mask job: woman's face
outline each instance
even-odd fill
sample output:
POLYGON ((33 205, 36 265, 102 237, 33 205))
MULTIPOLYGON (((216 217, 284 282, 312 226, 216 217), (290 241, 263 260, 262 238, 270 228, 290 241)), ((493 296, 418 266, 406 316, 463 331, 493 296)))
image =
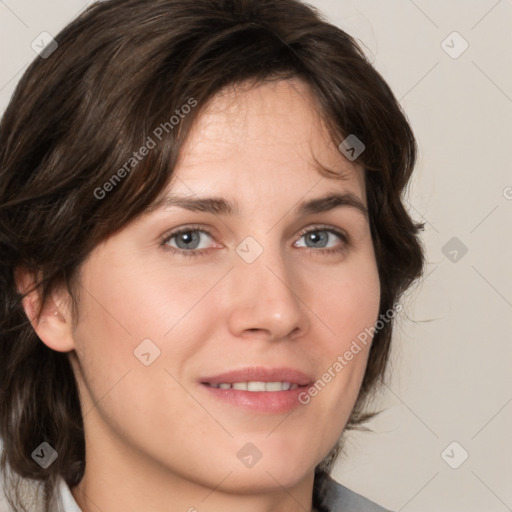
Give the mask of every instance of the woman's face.
POLYGON ((360 333, 377 322, 379 303, 379 281, 367 215, 363 169, 343 157, 314 110, 306 87, 299 82, 282 81, 218 94, 199 118, 183 151, 173 179, 153 208, 97 247, 82 265, 78 322, 70 336, 75 352, 70 353, 83 404, 87 449, 87 471, 99 466, 125 472, 128 481, 136 482, 135 474, 190 482, 232 492, 262 491, 292 486, 310 474, 339 438, 356 400, 366 366, 369 343, 348 360, 344 355, 360 333), (340 178, 322 177, 319 166, 337 171, 340 178), (349 198, 321 201, 332 194, 349 198), (317 392, 307 392, 318 379, 317 392))

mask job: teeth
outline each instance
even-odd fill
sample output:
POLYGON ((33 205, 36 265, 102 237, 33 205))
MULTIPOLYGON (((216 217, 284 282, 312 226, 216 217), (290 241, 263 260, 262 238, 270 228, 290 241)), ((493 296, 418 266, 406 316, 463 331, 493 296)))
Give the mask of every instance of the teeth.
MULTIPOLYGON (((249 391, 265 391, 266 389, 266 383, 262 382, 248 382, 247 385, 246 389, 249 391)), ((269 389, 269 391, 275 391, 275 389, 269 389)), ((279 387, 281 383, 276 383, 279 387)), ((270 383, 273 384, 275 384, 274 383, 270 383)))
POLYGON ((286 391, 299 388, 297 384, 292 384, 289 382, 272 382, 250 381, 248 382, 227 383, 213 384, 208 384, 209 386, 222 389, 231 389, 255 392, 263 392, 286 391))
MULTIPOLYGON (((260 391, 282 391, 283 389, 283 383, 279 382, 267 382, 269 383, 265 383, 262 387, 264 389, 260 389, 260 391)), ((248 389, 251 390, 250 386, 248 389)))

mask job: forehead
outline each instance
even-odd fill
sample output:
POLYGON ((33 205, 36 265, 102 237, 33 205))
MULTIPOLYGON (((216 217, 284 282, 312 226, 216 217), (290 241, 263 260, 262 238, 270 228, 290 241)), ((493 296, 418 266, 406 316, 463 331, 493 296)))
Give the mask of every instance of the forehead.
POLYGON ((223 185, 234 187, 243 183, 248 187, 257 183, 260 189, 266 181, 268 188, 292 186, 304 187, 304 193, 322 179, 321 187, 335 187, 351 191, 364 198, 364 169, 359 165, 346 159, 339 150, 320 113, 319 107, 308 86, 298 79, 273 81, 261 84, 241 84, 227 88, 212 98, 199 115, 180 153, 173 181, 173 188, 182 186, 184 181, 199 190, 211 185, 213 180, 217 186, 223 185), (332 174, 325 178, 326 170, 332 174))

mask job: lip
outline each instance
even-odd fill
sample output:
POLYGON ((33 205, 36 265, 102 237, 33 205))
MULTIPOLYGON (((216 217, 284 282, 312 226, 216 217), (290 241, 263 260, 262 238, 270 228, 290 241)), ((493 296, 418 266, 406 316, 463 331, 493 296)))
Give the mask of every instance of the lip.
POLYGON ((210 397, 228 404, 233 407, 265 414, 279 414, 287 412, 301 405, 299 401, 299 395, 313 383, 314 379, 305 373, 296 369, 283 367, 277 368, 253 367, 248 367, 198 379, 200 386, 207 392, 210 397), (207 385, 209 383, 213 384, 243 382, 249 381, 270 382, 289 382, 298 386, 296 389, 285 391, 258 392, 230 389, 215 388, 207 385))

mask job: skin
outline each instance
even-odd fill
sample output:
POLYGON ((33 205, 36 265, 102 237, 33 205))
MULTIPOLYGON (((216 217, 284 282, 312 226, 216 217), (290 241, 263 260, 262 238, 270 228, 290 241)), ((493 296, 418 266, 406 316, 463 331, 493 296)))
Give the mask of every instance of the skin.
MULTIPOLYGON (((341 155, 320 118, 306 86, 297 81, 280 81, 252 87, 234 87, 215 97, 199 117, 182 152, 173 180, 163 192, 195 197, 216 196, 238 202, 241 214, 233 216, 190 211, 174 206, 144 214, 95 248, 80 268, 78 321, 74 325, 66 289, 56 289, 33 324, 41 340, 53 350, 68 352, 79 386, 84 419, 87 451, 85 478, 71 491, 83 511, 168 512, 296 511, 311 510, 314 468, 332 448, 343 431, 358 394, 367 362, 369 343, 314 399, 284 414, 255 413, 218 401, 197 382, 200 377, 248 366, 291 366, 319 378, 350 346, 359 333, 374 324, 378 315, 380 286, 368 220, 357 208, 346 206, 304 216, 295 214, 296 203, 336 192, 351 192, 366 206, 364 170, 341 155), (183 246, 183 236, 161 243, 171 231, 191 224, 212 234, 199 233, 201 255, 191 256, 171 251, 183 246), (143 365, 132 353, 148 337, 161 350, 160 356, 149 366, 143 365), (264 249, 261 255, 250 265, 239 256, 235 248, 249 235, 264 249), (263 454, 257 464, 247 469, 236 454, 249 441, 263 454), (311 241, 304 231, 326 236, 323 225, 349 234, 348 244, 332 233, 325 242, 311 241), (318 173, 318 163, 344 177, 327 178, 318 173)), ((39 305, 33 293, 23 303, 31 319, 39 305)), ((26 286, 31 276, 19 275, 20 288, 26 286)))

